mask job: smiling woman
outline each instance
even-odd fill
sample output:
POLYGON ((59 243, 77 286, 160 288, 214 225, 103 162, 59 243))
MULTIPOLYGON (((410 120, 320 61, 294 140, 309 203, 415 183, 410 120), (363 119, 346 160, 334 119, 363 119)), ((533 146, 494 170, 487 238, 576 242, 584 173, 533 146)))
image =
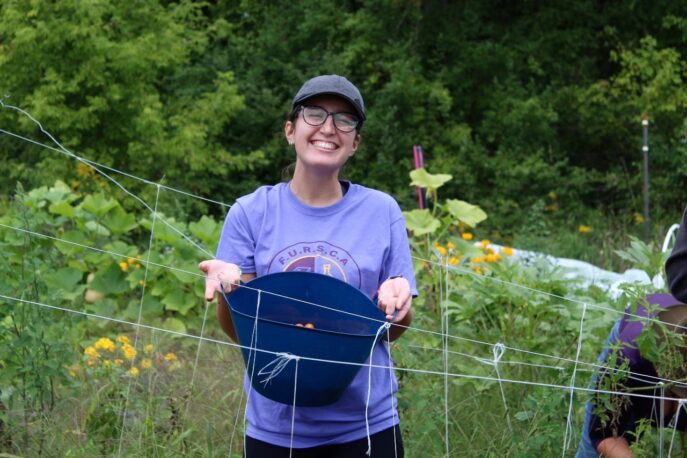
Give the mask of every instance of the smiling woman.
MULTIPOLYGON (((293 177, 288 183, 261 187, 251 194, 238 199, 227 215, 215 259, 201 262, 200 267, 206 275, 206 299, 212 301, 217 291, 231 292, 242 281, 277 272, 312 272, 335 277, 357 288, 369 297, 377 297, 377 305, 393 323, 388 334, 390 340, 397 339, 411 322, 411 300, 417 293, 404 219, 396 201, 387 194, 339 179, 341 168, 355 153, 361 141, 360 131, 365 118, 364 102, 359 90, 346 78, 335 75, 322 75, 306 81, 295 96, 284 127, 285 139, 295 149, 296 161, 293 177)), ((337 402, 326 406, 301 408, 273 401, 253 392, 248 400, 245 456, 365 457, 370 446, 372 457, 403 457, 403 450, 398 418, 396 397, 397 383, 393 370, 382 368, 390 363, 388 340, 380 339, 371 352, 371 364, 382 367, 360 371, 337 402)), ((221 327, 235 341, 236 333, 224 298, 219 294, 217 312, 221 327)))
POLYGON ((360 133, 349 127, 358 125, 358 118, 352 113, 353 107, 346 100, 330 95, 326 95, 307 100, 313 105, 298 106, 294 109, 301 114, 295 121, 287 121, 284 128, 286 137, 289 143, 295 146, 297 158, 291 189, 304 203, 318 207, 329 206, 343 197, 343 189, 338 180, 339 171, 350 157, 354 155, 360 141, 360 133), (348 124, 340 119, 348 119, 348 124), (341 130, 342 124, 346 131, 341 130))

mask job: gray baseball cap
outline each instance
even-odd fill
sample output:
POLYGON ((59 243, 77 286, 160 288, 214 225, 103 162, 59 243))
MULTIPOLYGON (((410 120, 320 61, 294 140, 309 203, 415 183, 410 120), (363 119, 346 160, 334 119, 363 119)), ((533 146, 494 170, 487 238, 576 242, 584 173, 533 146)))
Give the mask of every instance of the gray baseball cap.
POLYGON ((346 100, 352 104, 361 120, 366 120, 363 98, 357 87, 344 77, 337 75, 321 75, 308 80, 301 87, 293 100, 291 109, 293 110, 297 105, 310 98, 320 95, 333 95, 338 96, 346 100))

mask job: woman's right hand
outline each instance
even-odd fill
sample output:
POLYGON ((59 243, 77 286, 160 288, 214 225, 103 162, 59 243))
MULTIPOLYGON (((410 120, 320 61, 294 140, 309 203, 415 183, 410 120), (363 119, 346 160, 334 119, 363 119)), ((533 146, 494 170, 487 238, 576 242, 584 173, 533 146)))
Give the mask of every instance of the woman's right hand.
POLYGON ((213 300, 216 292, 221 292, 230 293, 239 286, 242 274, 240 268, 235 264, 226 262, 219 260, 207 260, 199 263, 198 268, 206 274, 205 289, 205 299, 209 302, 213 300))

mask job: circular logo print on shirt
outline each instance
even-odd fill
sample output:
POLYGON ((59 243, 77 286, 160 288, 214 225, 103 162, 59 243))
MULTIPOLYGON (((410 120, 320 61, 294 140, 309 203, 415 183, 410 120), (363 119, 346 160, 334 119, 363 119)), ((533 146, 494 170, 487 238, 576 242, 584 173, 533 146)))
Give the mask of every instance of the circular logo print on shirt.
POLYGON ((337 278, 359 288, 361 287, 359 268, 350 254, 344 249, 323 241, 314 242, 300 242, 283 249, 276 254, 269 265, 268 272, 282 272, 296 271, 318 273, 337 278))

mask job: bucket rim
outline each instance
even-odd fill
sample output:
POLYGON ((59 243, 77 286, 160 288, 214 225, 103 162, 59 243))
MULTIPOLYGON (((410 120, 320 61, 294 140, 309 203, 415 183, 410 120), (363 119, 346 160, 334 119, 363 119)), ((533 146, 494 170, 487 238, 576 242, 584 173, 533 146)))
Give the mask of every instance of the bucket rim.
MULTIPOLYGON (((256 277, 245 283, 241 282, 241 286, 258 293, 262 293, 286 299, 320 309, 333 311, 345 315, 367 322, 373 322, 380 326, 388 322, 384 313, 377 306, 377 302, 369 297, 362 291, 347 282, 337 278, 313 272, 291 271, 269 273, 256 277), (271 290, 268 286, 270 281, 286 276, 295 278, 299 277, 323 283, 337 284, 337 287, 346 288, 346 293, 357 297, 357 301, 368 303, 371 307, 368 312, 354 312, 292 296, 271 290), (262 284, 268 281, 268 285, 262 284)), ((236 294, 242 295, 241 287, 228 294, 221 292, 231 311, 250 316, 252 316, 235 308, 234 302, 230 299, 236 294)), ((268 321, 278 321, 264 319, 268 321)), ((286 325, 290 323, 280 323, 286 325)))
MULTIPOLYGON (((363 338, 376 337, 377 333, 373 333, 355 334, 318 328, 304 328, 310 331, 317 331, 336 335, 340 335, 348 337, 359 337, 363 338)), ((285 326, 290 328, 294 327, 299 328, 293 324, 274 320, 266 318, 258 317, 257 320, 263 322, 285 326)), ((236 309, 229 303, 229 307, 232 313, 238 314, 251 320, 255 320, 257 318, 253 315, 247 314, 236 309)))

